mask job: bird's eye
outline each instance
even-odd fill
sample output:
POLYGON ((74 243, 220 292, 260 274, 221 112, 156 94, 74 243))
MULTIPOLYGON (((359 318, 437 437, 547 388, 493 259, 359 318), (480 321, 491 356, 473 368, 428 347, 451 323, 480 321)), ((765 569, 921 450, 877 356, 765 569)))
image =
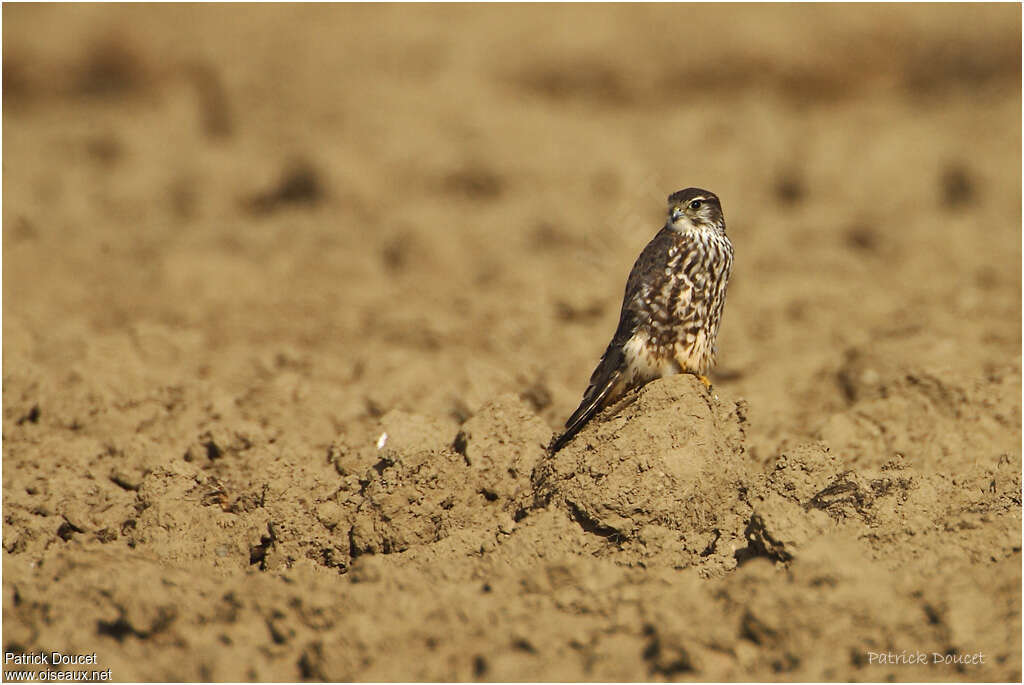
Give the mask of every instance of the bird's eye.
POLYGON ((689 209, 695 210, 699 209, 702 205, 702 201, 700 200, 693 200, 689 205, 689 209))

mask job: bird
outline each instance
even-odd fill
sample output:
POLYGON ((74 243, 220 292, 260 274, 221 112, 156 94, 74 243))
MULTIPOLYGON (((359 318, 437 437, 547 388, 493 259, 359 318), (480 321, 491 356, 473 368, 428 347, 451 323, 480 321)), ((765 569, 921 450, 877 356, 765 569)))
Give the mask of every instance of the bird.
POLYGON ((691 187, 669 194, 666 223, 641 252, 628 276, 618 325, 612 339, 592 375, 578 407, 566 421, 564 430, 550 441, 548 452, 553 455, 573 439, 586 423, 603 409, 652 380, 681 373, 695 374, 708 389, 711 383, 705 375, 714 365, 717 355, 717 339, 734 257, 733 245, 727 236, 725 218, 718 196, 707 190, 691 187))

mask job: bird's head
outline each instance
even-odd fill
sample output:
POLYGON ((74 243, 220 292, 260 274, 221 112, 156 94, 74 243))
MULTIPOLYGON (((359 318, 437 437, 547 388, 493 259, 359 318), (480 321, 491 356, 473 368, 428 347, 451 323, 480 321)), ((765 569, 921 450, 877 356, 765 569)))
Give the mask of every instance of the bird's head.
POLYGON ((711 230, 720 233, 725 233, 725 223, 724 216, 719 199, 714 193, 697 188, 689 188, 675 192, 668 197, 668 215, 667 226, 673 230, 680 232, 711 230))

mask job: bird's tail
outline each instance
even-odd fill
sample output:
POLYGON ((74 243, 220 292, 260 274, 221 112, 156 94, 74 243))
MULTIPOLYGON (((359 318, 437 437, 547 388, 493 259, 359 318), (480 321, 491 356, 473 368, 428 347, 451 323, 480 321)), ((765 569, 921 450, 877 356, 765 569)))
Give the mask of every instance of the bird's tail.
POLYGON ((548 448, 548 452, 551 456, 556 453, 570 441, 583 427, 605 404, 613 388, 617 385, 622 374, 621 370, 615 370, 599 385, 591 385, 579 406, 566 422, 565 429, 561 434, 554 438, 548 448))

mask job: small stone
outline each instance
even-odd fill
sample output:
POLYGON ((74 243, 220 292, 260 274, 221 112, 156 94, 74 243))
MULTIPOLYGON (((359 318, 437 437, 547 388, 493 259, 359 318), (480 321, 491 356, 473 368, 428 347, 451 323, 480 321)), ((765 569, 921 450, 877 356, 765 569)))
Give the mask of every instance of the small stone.
POLYGON ((321 524, 329 530, 333 530, 339 523, 342 517, 342 512, 341 507, 334 502, 330 501, 326 501, 317 505, 316 515, 321 524))

